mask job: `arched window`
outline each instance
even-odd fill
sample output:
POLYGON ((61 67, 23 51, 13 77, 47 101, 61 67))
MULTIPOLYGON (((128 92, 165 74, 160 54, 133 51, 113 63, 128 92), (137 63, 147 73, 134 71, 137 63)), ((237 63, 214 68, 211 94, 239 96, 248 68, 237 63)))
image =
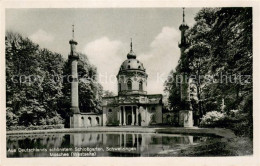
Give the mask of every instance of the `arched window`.
POLYGON ((127 83, 128 90, 132 90, 132 82, 129 80, 127 83))
POLYGON ((119 83, 118 86, 118 90, 120 93, 121 89, 121 83, 119 83))
POLYGON ((141 80, 139 83, 139 90, 142 91, 143 91, 143 82, 141 80))
POLYGON ((88 116, 89 125, 92 126, 92 122, 90 121, 92 121, 90 116, 89 118, 88 116))
POLYGON ((81 126, 84 127, 84 117, 81 117, 81 126))
POLYGON ((99 117, 96 117, 96 122, 98 126, 99 124, 99 117))

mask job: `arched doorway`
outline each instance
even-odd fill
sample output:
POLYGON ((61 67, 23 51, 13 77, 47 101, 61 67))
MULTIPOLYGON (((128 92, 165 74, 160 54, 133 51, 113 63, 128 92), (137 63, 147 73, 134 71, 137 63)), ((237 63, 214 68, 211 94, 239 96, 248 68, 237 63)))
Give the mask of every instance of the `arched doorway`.
POLYGON ((131 125, 132 121, 132 115, 128 115, 127 118, 127 125, 131 125))
POLYGON ((91 120, 92 122, 91 117, 88 117, 89 126, 92 126, 91 120))
POLYGON ((99 117, 96 117, 96 123, 99 127, 99 117))
POLYGON ((141 114, 139 112, 138 117, 138 125, 141 126, 141 122, 142 118, 141 119, 141 114))

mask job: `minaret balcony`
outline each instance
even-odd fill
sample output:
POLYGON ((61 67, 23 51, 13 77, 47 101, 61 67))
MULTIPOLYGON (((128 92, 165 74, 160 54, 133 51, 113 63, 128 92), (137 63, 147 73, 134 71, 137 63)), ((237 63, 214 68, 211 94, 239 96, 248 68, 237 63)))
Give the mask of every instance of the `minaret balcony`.
POLYGON ((78 44, 75 40, 71 39, 69 42, 69 44, 77 45, 78 44))
POLYGON ((181 24, 179 28, 180 31, 184 31, 190 28, 189 27, 187 24, 181 24))
POLYGON ((79 55, 76 53, 72 53, 69 55, 69 59, 74 60, 78 60, 79 59, 79 55))

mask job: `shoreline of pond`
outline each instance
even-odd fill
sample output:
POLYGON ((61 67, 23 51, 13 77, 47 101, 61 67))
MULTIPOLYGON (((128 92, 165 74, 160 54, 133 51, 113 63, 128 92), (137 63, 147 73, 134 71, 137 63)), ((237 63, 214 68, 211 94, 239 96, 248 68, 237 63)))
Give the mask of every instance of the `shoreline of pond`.
POLYGON ((35 134, 40 134, 61 133, 74 133, 95 132, 120 132, 139 133, 146 133, 177 134, 191 135, 210 136, 214 136, 226 138, 232 138, 236 137, 233 131, 229 129, 219 128, 204 128, 192 127, 188 128, 182 127, 140 127, 128 126, 125 126, 121 127, 97 127, 79 128, 75 128, 71 129, 71 128, 58 129, 38 130, 24 130, 6 131, 6 135, 9 136, 14 135, 35 134))

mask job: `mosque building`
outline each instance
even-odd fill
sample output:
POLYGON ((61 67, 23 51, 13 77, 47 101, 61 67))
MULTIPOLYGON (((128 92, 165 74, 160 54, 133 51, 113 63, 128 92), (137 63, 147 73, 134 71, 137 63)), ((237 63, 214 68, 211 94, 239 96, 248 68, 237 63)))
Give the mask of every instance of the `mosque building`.
MULTIPOLYGON (((136 55, 133 50, 132 40, 130 46, 130 51, 127 55, 127 59, 122 63, 117 74, 118 94, 117 96, 107 97, 103 97, 102 102, 102 114, 94 113, 91 112, 87 113, 80 112, 78 104, 78 81, 77 64, 79 58, 76 49, 77 42, 74 39, 70 40, 71 50, 69 57, 71 68, 72 81, 71 84, 71 110, 73 113, 70 118, 70 128, 75 128, 95 126, 146 126, 162 124, 169 124, 170 119, 174 119, 178 124, 178 126, 187 127, 193 127, 193 112, 190 106, 190 85, 184 82, 181 86, 181 100, 187 103, 186 106, 177 112, 162 112, 163 107, 162 98, 163 98, 162 94, 148 94, 147 89, 147 81, 148 75, 142 62, 138 60, 136 55)), ((189 28, 184 19, 185 15, 183 9, 183 22, 180 26, 181 36, 181 42, 178 44, 181 51, 181 56, 184 56, 184 50, 189 46, 185 36, 185 31, 189 28)))
POLYGON ((130 125, 143 126, 147 126, 155 124, 162 124, 162 94, 148 95, 147 92, 147 78, 148 76, 144 67, 143 63, 137 59, 132 47, 132 41, 130 47, 131 47, 130 51, 127 55, 127 58, 122 64, 117 75, 118 89, 118 95, 111 97, 104 97, 102 102, 103 114, 103 126, 108 125, 117 125, 121 126, 130 125))

